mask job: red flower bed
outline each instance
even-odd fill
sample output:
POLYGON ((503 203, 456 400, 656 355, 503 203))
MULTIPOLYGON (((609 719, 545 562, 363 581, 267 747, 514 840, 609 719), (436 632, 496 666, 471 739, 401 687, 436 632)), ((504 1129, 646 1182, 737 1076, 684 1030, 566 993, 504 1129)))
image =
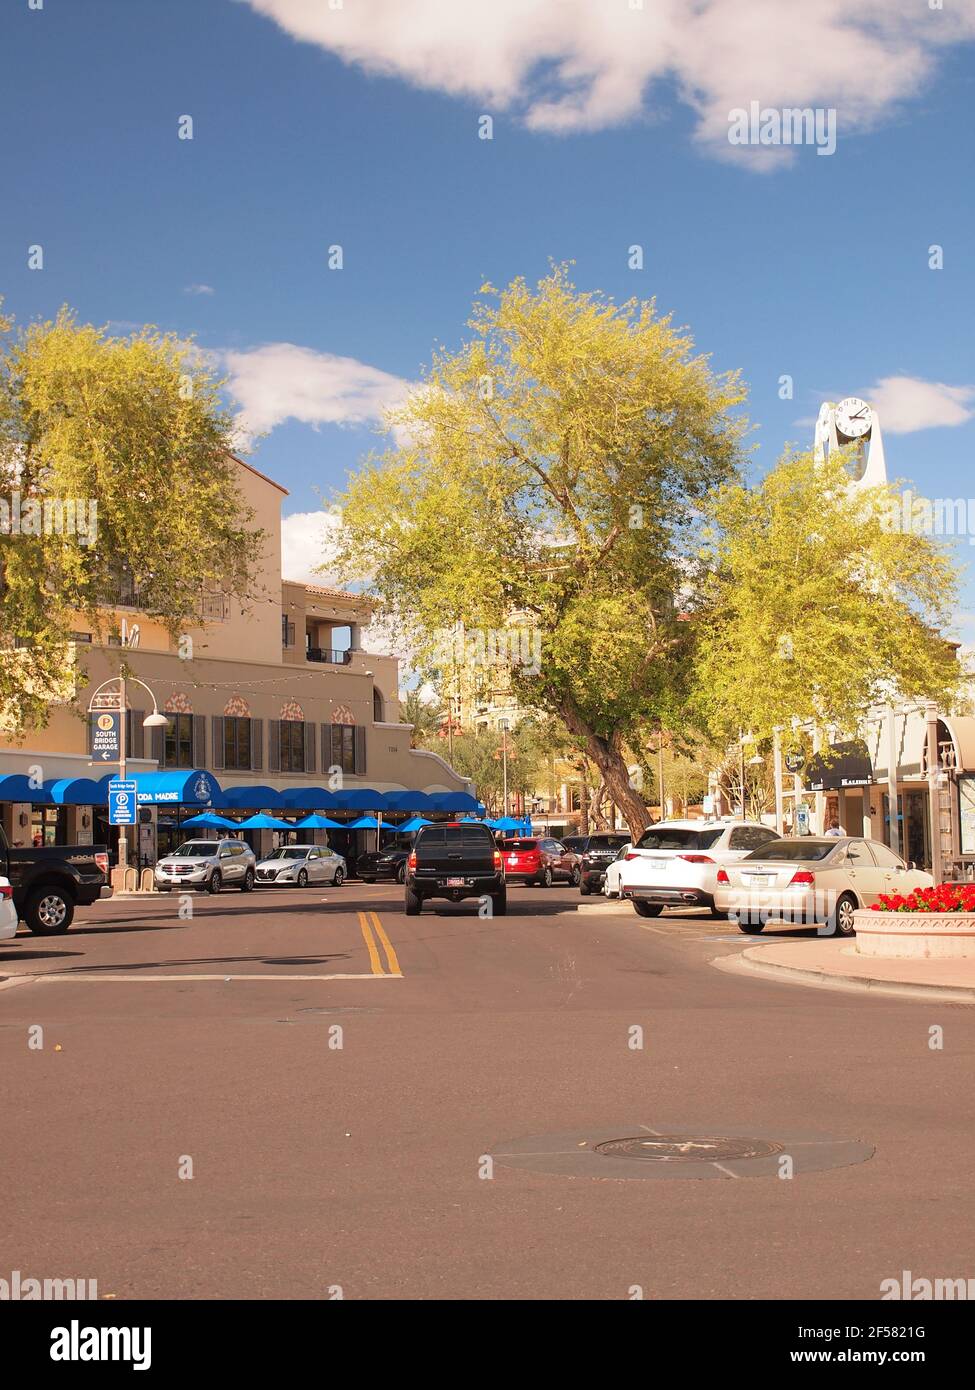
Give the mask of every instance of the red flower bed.
POLYGON ((967 913, 975 915, 975 883, 949 883, 915 890, 909 895, 881 895, 878 903, 872 906, 872 911, 910 913, 967 913))

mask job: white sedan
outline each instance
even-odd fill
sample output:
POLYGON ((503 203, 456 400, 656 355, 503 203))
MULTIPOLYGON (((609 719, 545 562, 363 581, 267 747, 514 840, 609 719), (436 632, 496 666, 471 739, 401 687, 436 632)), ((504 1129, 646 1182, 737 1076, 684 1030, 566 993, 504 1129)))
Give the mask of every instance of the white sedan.
POLYGON ((655 824, 646 830, 638 842, 627 851, 620 872, 620 897, 630 900, 639 916, 658 916, 665 907, 708 907, 716 917, 724 914, 715 905, 716 878, 720 867, 737 861, 780 838, 777 831, 758 822, 725 819, 713 821, 676 819, 655 824))
POLYGON ((0 875, 0 941, 12 938, 16 935, 18 927, 18 913, 13 901, 13 890, 8 879, 0 875))
POLYGON ((734 864, 725 865, 718 871, 715 898, 717 909, 748 934, 759 934, 770 920, 797 926, 824 924, 826 934, 855 935, 854 910, 872 906, 881 895, 908 895, 916 888, 934 886, 933 876, 906 863, 885 844, 860 838, 798 837, 780 840, 734 864))
POLYGON ((632 848, 632 844, 621 847, 616 857, 606 868, 602 889, 602 893, 608 898, 620 898, 620 880, 622 868, 627 854, 632 848))
POLYGON ((293 845, 280 848, 257 864, 256 875, 258 884, 279 883, 304 887, 311 883, 328 883, 339 887, 347 875, 346 860, 328 847, 313 845, 293 845))

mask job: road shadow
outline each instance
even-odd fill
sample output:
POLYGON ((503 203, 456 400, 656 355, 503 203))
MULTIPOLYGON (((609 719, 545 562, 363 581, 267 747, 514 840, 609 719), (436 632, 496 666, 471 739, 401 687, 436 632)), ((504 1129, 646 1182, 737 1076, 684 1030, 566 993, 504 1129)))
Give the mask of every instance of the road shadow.
POLYGON ((52 959, 62 957, 77 957, 83 955, 83 952, 66 950, 48 951, 15 949, 11 951, 4 951, 0 959, 0 968, 10 961, 31 961, 52 959))
POLYGON ((349 954, 343 951, 319 956, 264 957, 249 955, 168 959, 155 961, 116 962, 99 965, 80 965, 61 972, 65 974, 78 973, 90 974, 128 972, 137 972, 154 969, 174 969, 187 966, 222 966, 240 964, 285 965, 327 965, 337 961, 349 961, 349 954))

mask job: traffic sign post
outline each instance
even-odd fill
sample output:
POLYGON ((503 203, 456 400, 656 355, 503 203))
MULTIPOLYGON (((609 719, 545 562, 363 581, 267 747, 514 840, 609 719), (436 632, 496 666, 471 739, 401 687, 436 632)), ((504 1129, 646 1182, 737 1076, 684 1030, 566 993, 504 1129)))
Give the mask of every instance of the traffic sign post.
POLYGON ((108 792, 110 825, 127 826, 136 824, 137 794, 137 784, 135 780, 112 779, 109 783, 108 792))

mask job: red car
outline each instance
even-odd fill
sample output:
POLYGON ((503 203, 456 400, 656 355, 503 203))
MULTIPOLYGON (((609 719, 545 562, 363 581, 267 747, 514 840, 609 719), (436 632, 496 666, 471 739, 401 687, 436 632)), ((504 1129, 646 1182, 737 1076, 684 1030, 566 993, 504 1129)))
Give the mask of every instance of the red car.
POLYGON ((549 887, 559 878, 577 887, 581 874, 580 857, 555 840, 541 837, 506 839, 501 846, 506 881, 511 882, 521 882, 549 887))

